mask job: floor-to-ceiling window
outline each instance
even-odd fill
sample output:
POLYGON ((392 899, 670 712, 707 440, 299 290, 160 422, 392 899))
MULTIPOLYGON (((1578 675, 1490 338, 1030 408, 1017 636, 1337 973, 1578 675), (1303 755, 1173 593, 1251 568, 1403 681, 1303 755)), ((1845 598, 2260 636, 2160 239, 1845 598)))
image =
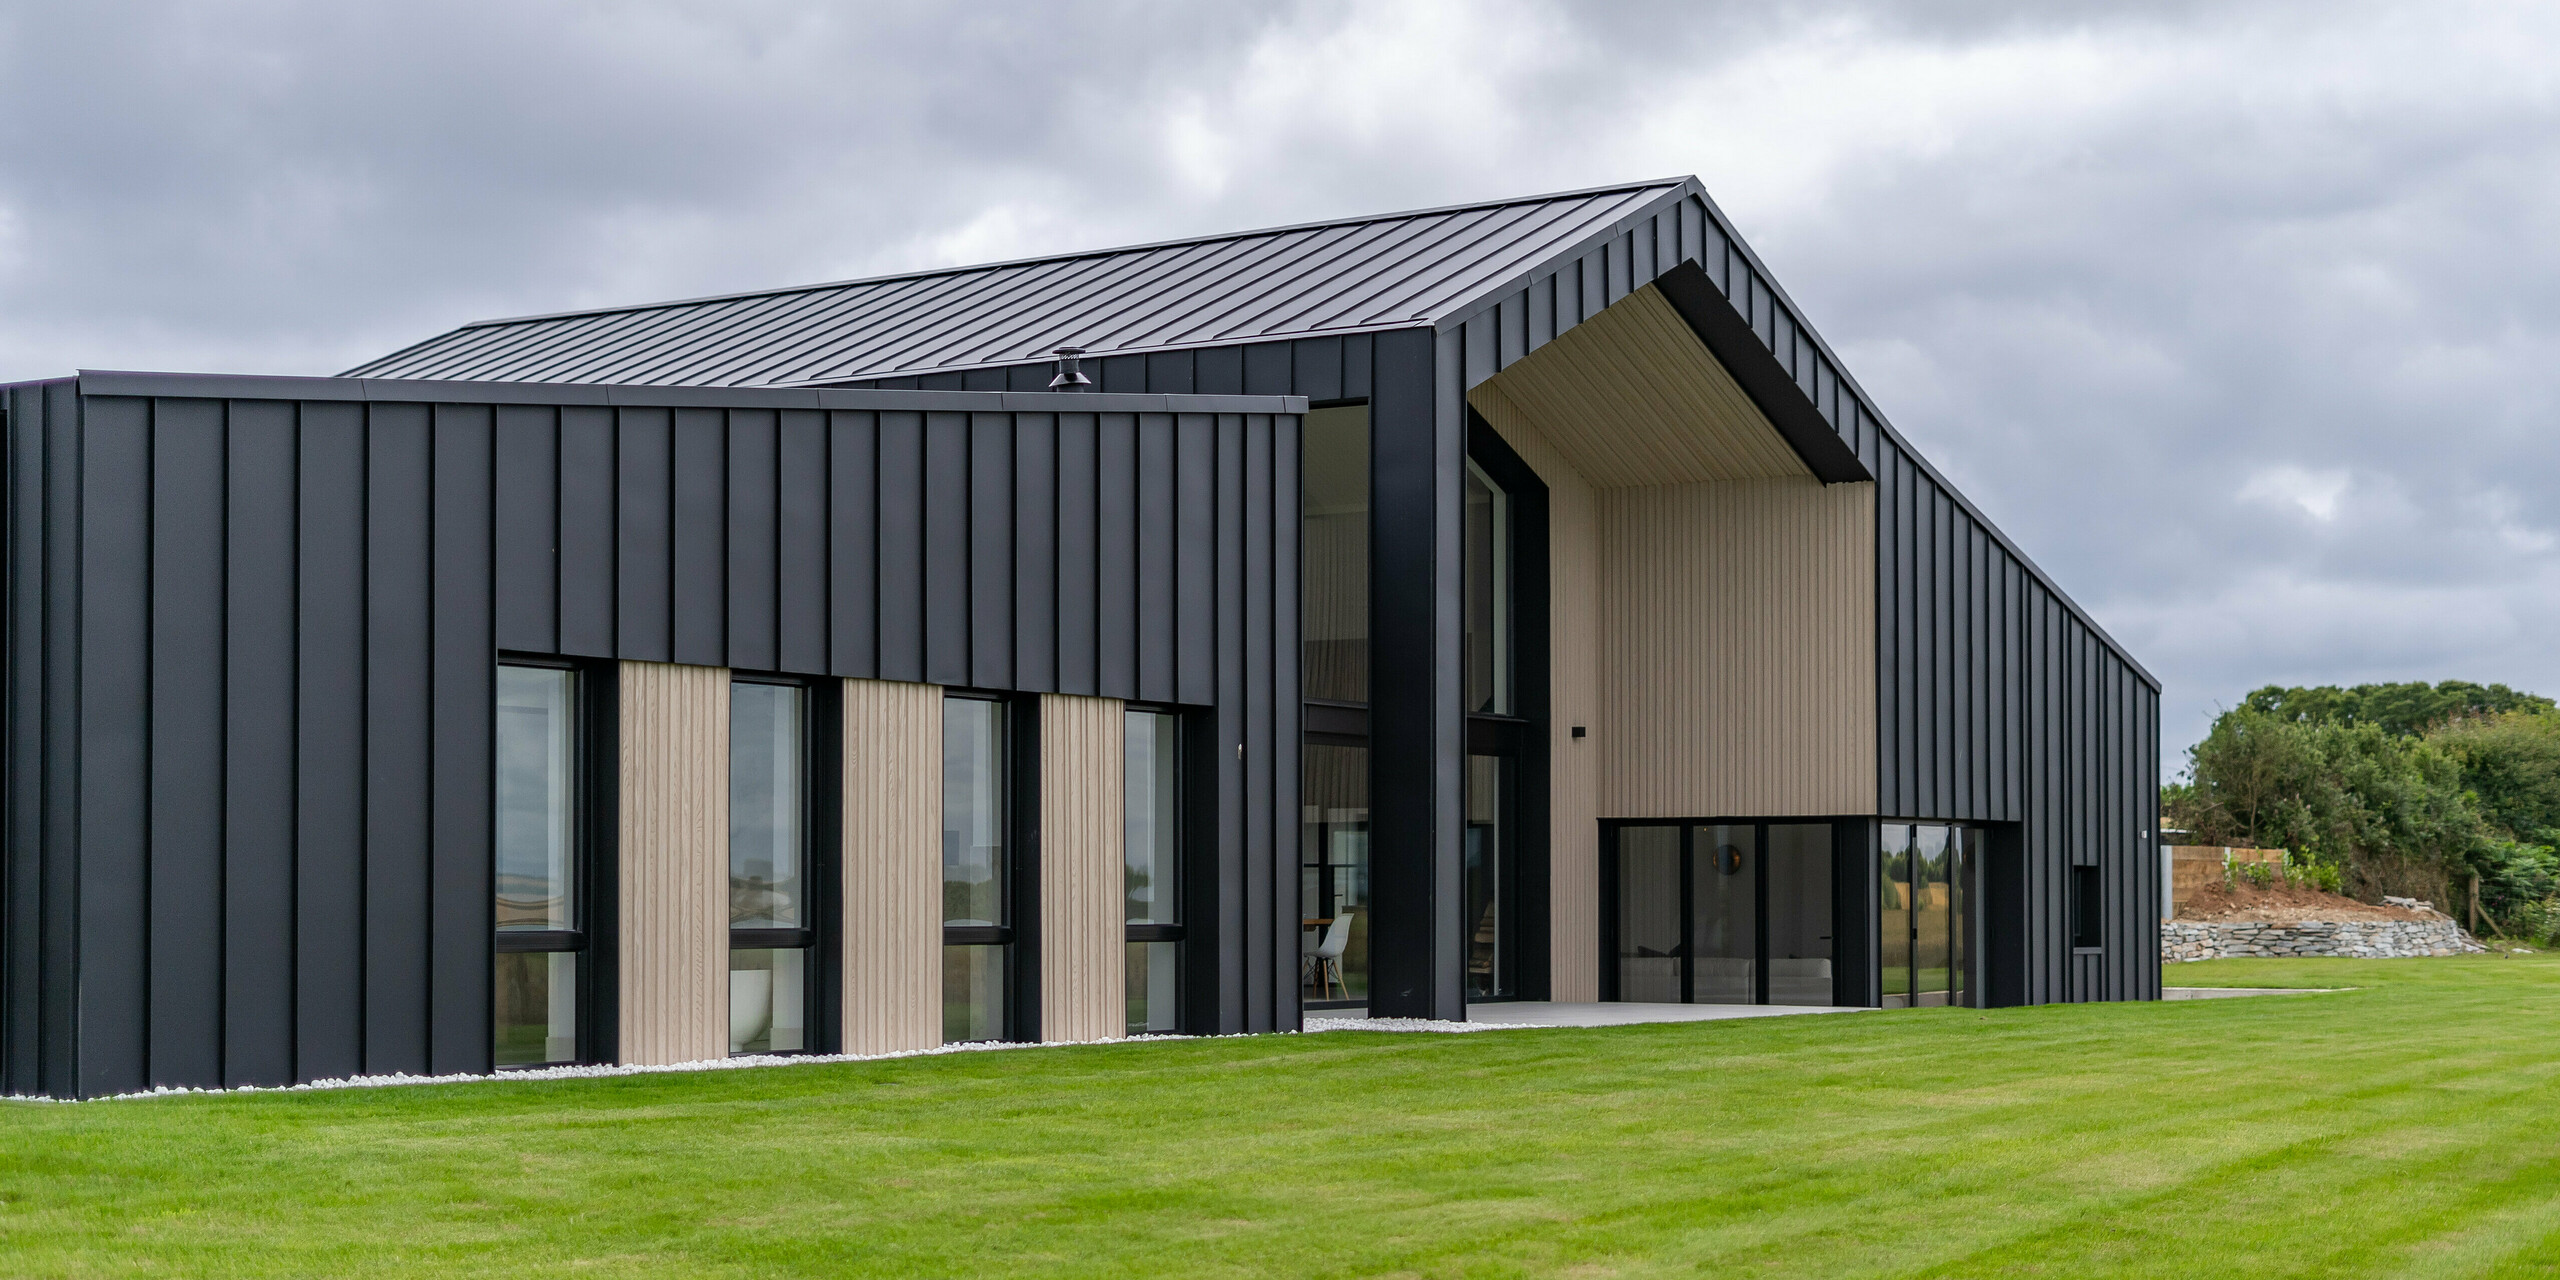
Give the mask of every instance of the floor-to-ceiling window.
POLYGON ((1879 955, 1882 998, 1886 1008, 1978 1004, 1973 972, 1971 887, 1979 872, 1986 839, 1981 828, 1946 824, 1885 823, 1881 825, 1879 955))
POLYGON ((809 842, 808 689, 798 684, 739 677, 732 682, 730 741, 730 1046, 733 1053, 797 1052, 807 1049, 809 951, 814 939, 810 909, 809 842))
POLYGON ((1828 1005, 1835 1003, 1832 872, 1833 832, 1828 822, 1613 823, 1605 833, 1603 878, 1613 902, 1602 920, 1612 965, 1603 975, 1604 998, 1630 1002, 1828 1005))
POLYGON ((1127 1029, 1130 1034, 1169 1033, 1178 1029, 1182 938, 1180 857, 1182 852, 1178 718, 1173 714, 1134 707, 1125 714, 1124 807, 1124 857, 1127 1029))
POLYGON ((1370 419, 1366 403, 1312 408, 1301 421, 1301 575, 1302 686, 1306 732, 1301 769, 1302 998, 1314 1004, 1363 1002, 1369 991, 1369 781, 1368 767, 1370 508, 1370 419))
POLYGON ((504 664, 498 667, 495 722, 494 987, 493 1058, 496 1066, 513 1067, 575 1062, 585 1056, 581 1040, 584 955, 588 940, 581 880, 583 840, 578 674, 565 666, 504 664))
POLYGON ((1463 906, 1467 951, 1466 993, 1470 999, 1508 999, 1519 994, 1517 907, 1520 866, 1518 843, 1519 764, 1531 725, 1519 716, 1516 648, 1515 502, 1507 490, 1471 457, 1464 475, 1462 618, 1463 698, 1469 719, 1465 798, 1463 906))
POLYGON ((1007 707, 995 700, 957 695, 945 698, 943 797, 944 1039, 948 1042, 999 1040, 1010 1035, 1012 917, 1010 772, 1007 759, 1007 707))

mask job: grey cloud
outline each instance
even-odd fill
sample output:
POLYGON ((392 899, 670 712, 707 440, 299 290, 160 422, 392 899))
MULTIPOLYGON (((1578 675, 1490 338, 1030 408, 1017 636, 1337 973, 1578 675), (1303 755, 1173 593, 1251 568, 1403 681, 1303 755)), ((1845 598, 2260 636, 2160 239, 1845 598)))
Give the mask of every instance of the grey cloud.
POLYGON ((2560 691, 2560 443, 2551 423, 2560 392, 2560 159, 2553 21, 2523 7, 2350 4, 1633 3, 869 5, 35 5, 0 6, 0 377, 46 376, 78 365, 326 372, 472 317, 739 289, 1684 172, 1699 172, 1890 417, 2165 679, 2172 756, 2216 707, 2261 682, 2464 677, 2560 691))

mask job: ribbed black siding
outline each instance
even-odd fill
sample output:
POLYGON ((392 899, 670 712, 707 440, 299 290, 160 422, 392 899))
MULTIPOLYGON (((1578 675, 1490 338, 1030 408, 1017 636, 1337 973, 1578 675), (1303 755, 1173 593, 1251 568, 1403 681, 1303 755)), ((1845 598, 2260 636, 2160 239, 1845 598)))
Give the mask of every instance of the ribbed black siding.
POLYGON ((1878 478, 1879 807, 1886 816, 2016 825, 1991 864, 2016 883, 1986 888, 1996 997, 2029 1003, 2158 997, 2157 691, 1894 439, 1870 428, 1860 438, 1878 478), (2068 866, 2097 865, 2107 890, 2104 953, 2074 956, 2067 933, 2068 866))
POLYGON ((10 576, 8 932, 0 941, 0 1089, 72 1096, 172 1085, 268 1083, 370 1072, 481 1071, 489 1065, 490 702, 499 651, 704 663, 818 675, 940 680, 989 690, 1081 693, 1193 705, 1217 735, 1215 868, 1229 906, 1189 922, 1205 956, 1194 1006, 1225 1030, 1295 1026, 1295 841, 1297 424, 1282 402, 1036 397, 1037 406, 870 393, 715 393, 672 404, 553 404, 522 389, 435 388, 416 402, 304 380, 127 378, 6 388, 10 576))

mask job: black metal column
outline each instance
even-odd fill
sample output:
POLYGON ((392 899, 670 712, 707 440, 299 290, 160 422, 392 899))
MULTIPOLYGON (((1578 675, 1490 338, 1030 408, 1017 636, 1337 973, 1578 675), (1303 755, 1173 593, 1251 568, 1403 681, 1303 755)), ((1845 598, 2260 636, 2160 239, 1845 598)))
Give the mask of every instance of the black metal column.
POLYGON ((1461 681, 1462 497, 1465 433, 1463 400, 1441 406, 1434 334, 1399 330, 1376 337, 1372 407, 1371 750, 1372 925, 1370 934, 1371 1010, 1374 1015, 1459 1019, 1464 1016, 1463 841, 1464 722, 1461 681))

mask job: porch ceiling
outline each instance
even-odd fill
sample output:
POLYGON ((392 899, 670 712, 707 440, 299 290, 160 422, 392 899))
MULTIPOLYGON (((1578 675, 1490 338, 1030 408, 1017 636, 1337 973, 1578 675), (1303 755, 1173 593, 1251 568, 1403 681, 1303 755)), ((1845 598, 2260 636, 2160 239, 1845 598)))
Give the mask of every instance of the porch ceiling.
POLYGON ((1482 396, 1499 395, 1530 420, 1594 487, 1611 488, 1816 475, 1655 285, 1647 284, 1469 391, 1469 399, 1483 412, 1482 396))

